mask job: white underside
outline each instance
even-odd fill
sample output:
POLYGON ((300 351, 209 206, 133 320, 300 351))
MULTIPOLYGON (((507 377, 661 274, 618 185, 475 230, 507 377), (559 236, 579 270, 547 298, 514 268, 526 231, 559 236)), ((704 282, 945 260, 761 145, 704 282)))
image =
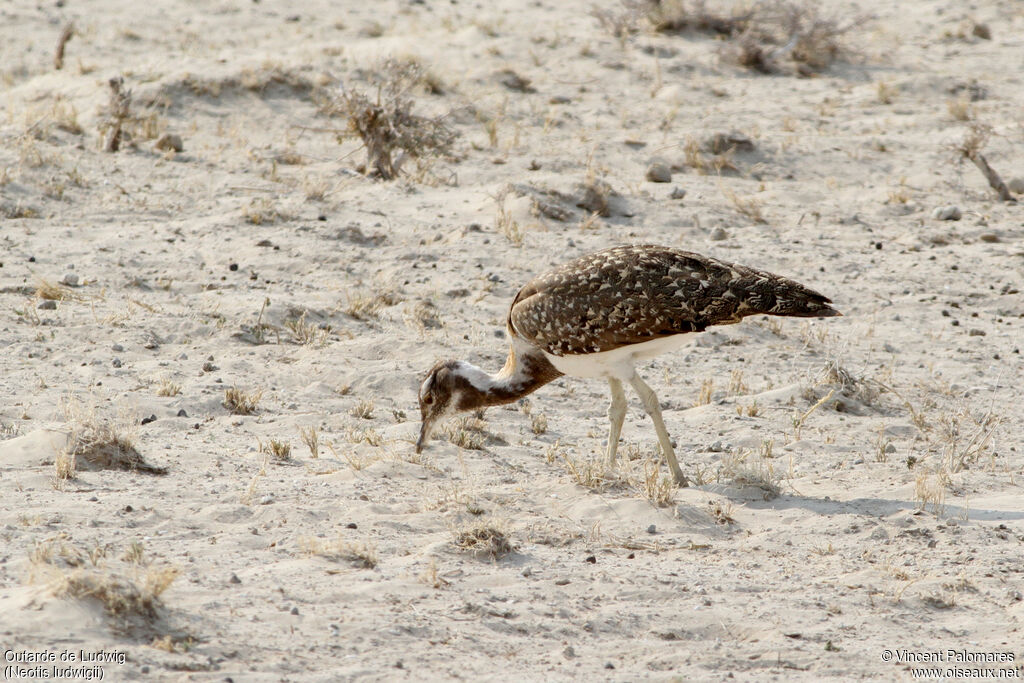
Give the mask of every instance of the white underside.
POLYGON ((566 375, 584 378, 613 378, 627 382, 635 375, 635 363, 678 349, 695 335, 679 334, 627 346, 605 352, 559 356, 544 352, 547 358, 556 369, 566 375))

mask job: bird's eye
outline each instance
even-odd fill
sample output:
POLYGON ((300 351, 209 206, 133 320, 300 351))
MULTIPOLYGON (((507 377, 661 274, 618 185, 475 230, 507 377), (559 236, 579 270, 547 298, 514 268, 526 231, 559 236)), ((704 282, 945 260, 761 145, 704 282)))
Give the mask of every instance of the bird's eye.
POLYGON ((432 396, 428 395, 423 398, 423 403, 426 405, 430 405, 432 404, 434 400, 432 396))

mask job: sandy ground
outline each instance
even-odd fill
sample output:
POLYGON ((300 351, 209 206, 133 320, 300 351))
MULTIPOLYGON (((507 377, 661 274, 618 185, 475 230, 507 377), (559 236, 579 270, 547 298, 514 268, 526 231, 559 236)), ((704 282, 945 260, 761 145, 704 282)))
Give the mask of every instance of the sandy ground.
POLYGON ((1004 668, 1022 663, 1024 513, 1021 330, 1024 221, 1018 205, 999 201, 978 170, 954 151, 974 120, 994 129, 983 153, 1006 180, 1024 175, 1024 14, 1018 2, 933 0, 829 6, 855 24, 842 39, 851 52, 812 77, 755 74, 725 59, 728 42, 698 31, 615 36, 577 3, 351 2, 90 3, 13 1, 0 5, 0 342, 3 346, 0 463, 0 643, 6 666, 23 653, 113 655, 101 668, 106 680, 400 680, 447 679, 916 680, 903 653, 943 652, 940 666, 1004 668), (788 275, 832 297, 845 317, 819 321, 761 318, 706 333, 642 371, 659 396, 684 469, 700 484, 673 491, 656 468, 656 435, 632 396, 617 471, 602 471, 607 391, 604 382, 561 378, 522 403, 452 427, 418 457, 416 386, 436 357, 461 357, 496 371, 505 358, 504 314, 518 287, 535 273, 588 251, 624 242, 668 244, 788 275), (416 60, 432 77, 411 95, 417 113, 445 118, 457 136, 451 153, 387 183, 358 173, 366 152, 321 105, 344 87, 362 90, 387 56, 416 60), (57 477, 74 443, 119 437, 165 475, 114 469, 79 458, 73 476, 57 477), (101 151, 109 79, 120 75, 132 93, 132 138, 115 154, 101 151), (713 135, 733 134, 731 168, 703 173, 695 165, 713 135), (1014 664, 955 664, 945 650, 1013 654, 1014 664), (228 388, 260 398, 254 414, 236 415, 223 405, 228 388), (588 211, 586 185, 614 192, 607 217, 588 211), (73 20, 62 70, 53 69, 57 36, 73 20), (655 159, 672 169, 667 184, 644 179, 655 159), (180 135, 183 151, 153 149, 162 133, 180 135), (934 219, 933 210, 956 205, 960 221, 934 219), (301 438, 316 429, 318 453, 301 438))

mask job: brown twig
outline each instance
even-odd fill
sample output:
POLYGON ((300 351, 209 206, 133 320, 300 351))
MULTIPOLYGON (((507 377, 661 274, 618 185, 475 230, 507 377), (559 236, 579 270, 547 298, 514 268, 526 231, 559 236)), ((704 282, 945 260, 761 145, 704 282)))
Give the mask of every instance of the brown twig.
POLYGON ((986 178, 989 184, 998 194, 1002 201, 1014 201, 1013 197, 1006 185, 1000 176, 988 163, 984 156, 978 151, 973 151, 965 154, 981 171, 986 178))
POLYGON ((1014 201, 1014 198, 999 175, 988 163, 981 151, 987 142, 992 132, 991 126, 974 121, 970 127, 963 141, 957 149, 961 156, 970 160, 978 167, 986 178, 989 184, 998 194, 1002 201, 1014 201))
POLYGON ((62 70, 64 63, 65 47, 67 43, 75 34, 75 27, 73 21, 65 26, 59 38, 55 52, 54 63, 55 70, 62 70))

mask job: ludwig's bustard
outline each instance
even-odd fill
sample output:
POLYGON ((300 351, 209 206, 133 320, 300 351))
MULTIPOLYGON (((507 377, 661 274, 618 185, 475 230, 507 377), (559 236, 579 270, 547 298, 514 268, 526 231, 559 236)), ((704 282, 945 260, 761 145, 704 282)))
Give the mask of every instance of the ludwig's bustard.
POLYGON ((454 413, 512 402, 562 375, 607 378, 611 392, 607 454, 610 463, 614 462, 627 405, 622 382, 629 382, 639 395, 654 424, 657 435, 671 471, 681 486, 687 482, 677 462, 654 391, 637 375, 633 364, 679 347, 689 332, 700 332, 713 325, 734 323, 751 314, 808 317, 839 316, 827 297, 796 282, 774 274, 667 247, 645 245, 616 247, 586 255, 533 279, 518 292, 510 307, 506 327, 512 343, 506 363, 495 377, 466 362, 450 360, 436 363, 420 386, 419 399, 423 426, 415 449, 422 450, 437 422, 454 413))

